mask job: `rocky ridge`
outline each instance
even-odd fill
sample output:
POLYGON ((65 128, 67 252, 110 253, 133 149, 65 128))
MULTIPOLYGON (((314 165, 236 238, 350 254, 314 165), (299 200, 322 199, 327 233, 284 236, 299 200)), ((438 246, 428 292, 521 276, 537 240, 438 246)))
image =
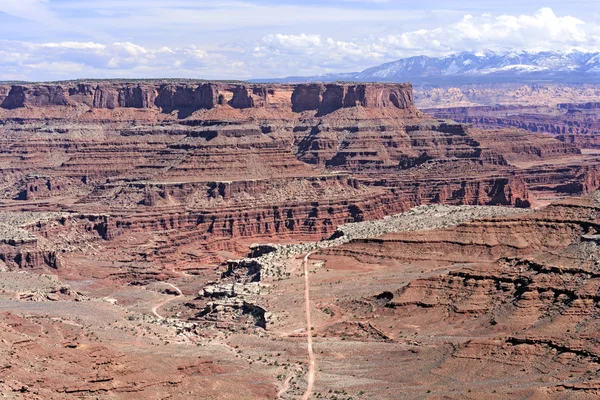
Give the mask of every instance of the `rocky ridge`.
POLYGON ((204 260, 218 263, 226 259, 220 252, 241 250, 236 241, 272 237, 317 240, 329 237, 339 225, 381 218, 423 204, 530 206, 539 194, 549 197, 588 193, 599 185, 597 160, 581 154, 577 147, 541 136, 530 136, 519 130, 483 132, 450 120, 432 118, 415 109, 410 84, 329 84, 271 85, 194 82, 151 82, 133 83, 109 82, 23 85, 6 88, 0 111, 0 144, 5 150, 0 156, 0 185, 7 209, 76 213, 82 215, 107 215, 106 238, 127 233, 158 236, 135 257, 139 261, 160 261, 168 257, 184 269, 193 264, 187 249, 198 245, 205 251, 204 260), (552 164, 570 160, 569 168, 559 168, 552 164))
POLYGON ((451 118, 462 123, 471 124, 484 129, 515 128, 526 130, 533 133, 550 135, 565 143, 576 145, 581 148, 594 149, 598 148, 598 109, 597 104, 592 102, 586 103, 561 103, 554 106, 521 106, 517 105, 505 106, 456 107, 428 109, 427 112, 438 117, 451 118))
POLYGON ((564 196, 590 193, 600 186, 598 158, 566 142, 512 128, 488 131, 425 114, 412 106, 410 88, 404 85, 255 85, 191 82, 94 82, 89 88, 73 83, 22 86, 24 90, 1 87, 0 127, 0 222, 28 240, 0 245, 1 303, 0 320, 0 392, 19 397, 70 398, 83 397, 300 398, 306 389, 308 336, 315 342, 316 370, 315 398, 410 398, 423 397, 478 398, 498 392, 497 398, 560 398, 561 394, 594 396, 594 347, 598 225, 595 198, 573 199, 541 209, 529 210, 564 196), (308 281, 313 330, 305 325, 305 286, 308 281), (456 383, 456 368, 466 371, 456 383), (313 251, 305 265, 302 256, 313 251))
MULTIPOLYGON (((219 306, 220 319, 232 319, 225 311, 240 308, 244 304, 260 304, 261 282, 265 279, 277 279, 289 277, 287 263, 292 258, 323 249, 340 246, 354 240, 376 238, 391 232, 400 232, 423 231, 448 228, 474 220, 527 213, 531 210, 499 207, 457 206, 432 205, 416 207, 404 213, 388 216, 378 220, 359 222, 341 225, 329 239, 319 241, 294 244, 257 244, 251 246, 251 256, 243 259, 227 261, 227 270, 223 275, 223 281, 205 287, 200 296, 212 299, 203 315, 209 314, 219 306)), ((270 314, 265 309, 264 326, 269 322, 270 314)))
MULTIPOLYGON (((314 273, 323 275, 323 279, 313 278, 313 291, 319 293, 314 301, 322 305, 336 304, 325 309, 328 314, 335 310, 335 316, 315 329, 315 337, 343 336, 358 348, 364 343, 384 342, 405 343, 415 356, 408 356, 412 372, 399 378, 407 383, 419 375, 418 391, 430 387, 432 394, 442 393, 438 386, 443 382, 443 393, 452 398, 478 398, 490 393, 499 398, 543 395, 548 398, 592 398, 598 394, 598 352, 596 336, 598 257, 598 195, 580 199, 569 199, 530 213, 480 219, 450 228, 399 233, 389 232, 377 237, 356 239, 340 246, 325 248, 312 257, 320 262, 314 273), (327 291, 336 290, 327 271, 340 270, 347 274, 344 281, 358 284, 375 278, 380 268, 382 282, 377 288, 355 289, 359 293, 331 303, 327 291), (392 283, 398 274, 418 275, 419 269, 422 277, 405 280, 403 284, 392 283), (369 321, 372 333, 349 321, 369 321), (445 381, 457 379, 456 368, 463 370, 456 385, 445 381), (325 289, 319 289, 319 283, 326 283, 325 289)), ((406 386, 398 390, 405 396, 416 395, 415 388, 406 386)))
MULTIPOLYGON (((534 143, 520 132, 506 132, 484 141, 484 136, 450 120, 439 120, 423 114, 414 107, 410 84, 339 84, 265 85, 177 82, 103 82, 48 85, 17 85, 7 90, 0 109, 0 145, 6 150, 0 155, 1 185, 6 208, 108 216, 108 236, 126 232, 161 236, 137 255, 139 261, 173 259, 183 267, 192 263, 185 249, 198 245, 207 251, 206 260, 223 261, 220 251, 239 251, 236 240, 273 236, 317 240, 331 235, 339 224, 376 219, 428 203, 529 206, 531 194, 526 180, 531 171, 514 167, 513 161, 551 160, 580 155, 575 147, 545 138, 536 138, 534 143), (510 147, 505 143, 518 141, 522 144, 510 147)), ((569 186, 568 193, 583 193, 594 188, 593 166, 587 174, 574 169, 544 175, 544 185, 549 188, 563 181, 586 181, 590 184, 569 186)))
POLYGON ((11 110, 22 108, 50 107, 56 106, 114 110, 119 108, 152 109, 167 113, 174 111, 210 110, 220 105, 228 105, 234 109, 263 108, 278 109, 286 106, 295 112, 311 110, 327 113, 342 108, 360 106, 367 108, 393 107, 407 109, 413 107, 412 88, 411 84, 313 84, 285 85, 235 84, 212 82, 195 84, 191 83, 170 83, 152 82, 135 84, 110 82, 95 84, 83 82, 75 82, 60 85, 44 84, 16 85, 0 87, 0 108, 11 110))

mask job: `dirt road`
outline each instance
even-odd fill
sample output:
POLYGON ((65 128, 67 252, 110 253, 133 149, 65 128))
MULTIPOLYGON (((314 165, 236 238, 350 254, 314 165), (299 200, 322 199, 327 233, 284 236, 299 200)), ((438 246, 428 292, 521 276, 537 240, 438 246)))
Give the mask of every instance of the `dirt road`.
POLYGON ((151 311, 153 315, 160 319, 164 319, 166 317, 164 317, 159 314, 158 313, 158 309, 162 307, 171 301, 183 295, 182 291, 177 287, 174 285, 170 283, 165 283, 175 289, 178 293, 177 296, 169 298, 166 300, 154 306, 151 311))
POLYGON ((310 305, 310 289, 308 265, 308 257, 315 252, 308 252, 304 258, 303 263, 305 282, 305 304, 306 322, 307 344, 309 360, 309 369, 307 377, 308 385, 305 393, 302 398, 304 400, 308 400, 309 399, 313 389, 315 379, 316 363, 312 343, 312 327, 310 305))

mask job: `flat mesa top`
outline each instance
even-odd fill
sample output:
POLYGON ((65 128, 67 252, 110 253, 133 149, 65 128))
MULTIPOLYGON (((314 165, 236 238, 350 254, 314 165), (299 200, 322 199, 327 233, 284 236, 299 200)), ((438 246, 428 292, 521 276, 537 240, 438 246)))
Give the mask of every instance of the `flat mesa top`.
POLYGON ((163 79, 158 78, 154 79, 82 79, 58 81, 0 81, 0 85, 15 86, 56 85, 67 86, 71 85, 88 84, 103 85, 101 84, 130 85, 137 85, 148 84, 152 85, 173 84, 182 84, 189 85, 208 84, 243 85, 255 87, 289 86, 312 85, 387 85, 391 86, 402 85, 413 85, 409 82, 382 82, 376 81, 368 82, 346 81, 322 82, 317 80, 298 83, 299 82, 253 82, 238 80, 214 80, 192 79, 163 79))

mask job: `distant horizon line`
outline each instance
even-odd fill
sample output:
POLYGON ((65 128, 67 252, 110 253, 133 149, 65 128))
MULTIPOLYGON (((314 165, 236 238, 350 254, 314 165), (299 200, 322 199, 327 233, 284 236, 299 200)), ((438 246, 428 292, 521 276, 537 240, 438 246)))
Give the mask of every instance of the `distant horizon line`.
MULTIPOLYGON (((286 78, 272 78, 244 80, 218 79, 186 78, 78 78, 73 79, 50 81, 0 81, 0 85, 20 85, 43 84, 78 83, 95 83, 110 82, 133 83, 145 82, 146 83, 170 83, 171 80, 173 83, 182 82, 197 83, 195 82, 206 83, 243 84, 259 85, 278 84, 286 84, 293 85, 304 84, 301 82, 268 82, 269 79, 280 80, 286 78)), ((374 84, 383 84, 412 85, 411 81, 351 81, 337 80, 335 81, 310 81, 305 83, 342 84, 361 84, 365 85, 374 84)))
MULTIPOLYGON (((470 54, 479 57, 491 54, 494 55, 527 54, 532 55, 548 53, 549 54, 561 54, 566 55, 574 53, 588 55, 599 55, 600 51, 592 51, 573 49, 567 51, 514 49, 498 50, 485 49, 474 51, 460 51, 437 56, 432 56, 424 54, 398 58, 398 59, 377 64, 362 70, 358 70, 349 72, 328 72, 310 75, 302 75, 298 74, 279 77, 235 79, 178 78, 180 77, 146 78, 137 78, 133 77, 129 78, 116 77, 108 78, 79 78, 67 79, 34 81, 22 80, 6 80, 0 81, 0 85, 37 84, 51 84, 85 82, 163 82, 173 81, 184 82, 243 83, 254 84, 283 83, 296 84, 301 83, 292 80, 297 79, 308 78, 307 82, 320 83, 332 83, 334 82, 326 79, 331 76, 357 75, 375 68, 394 63, 418 58, 441 59, 466 54, 470 54), (321 81, 317 80, 321 76, 327 80, 321 81), (291 80, 285 83, 286 78, 291 80)), ((365 81, 343 80, 335 80, 335 82, 346 83, 412 83, 409 81, 382 80, 378 81, 365 81)))

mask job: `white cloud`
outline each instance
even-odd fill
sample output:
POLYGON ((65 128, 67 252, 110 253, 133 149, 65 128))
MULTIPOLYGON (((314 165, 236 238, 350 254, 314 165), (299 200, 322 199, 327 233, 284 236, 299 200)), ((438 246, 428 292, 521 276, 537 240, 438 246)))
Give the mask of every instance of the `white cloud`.
POLYGON ((299 35, 288 35, 278 34, 265 36, 262 41, 270 45, 278 45, 283 47, 301 49, 305 49, 322 45, 321 44, 321 39, 320 35, 307 35, 303 33, 299 35))
POLYGON ((274 70, 285 71, 286 67, 300 66, 298 70, 302 73, 325 73, 335 71, 354 71, 383 62, 416 55, 440 56, 456 52, 490 50, 566 51, 577 50, 594 52, 600 50, 600 25, 585 22, 572 16, 557 16, 551 8, 543 8, 531 15, 502 15, 494 16, 488 13, 477 16, 466 15, 458 21, 442 27, 342 41, 329 37, 307 34, 295 35, 275 34, 267 35, 254 50, 255 58, 264 62, 274 70))
POLYGON ((113 49, 118 52, 120 52, 133 57, 139 57, 144 55, 148 53, 146 49, 142 47, 129 42, 117 43, 119 42, 113 44, 113 49))
MULTIPOLYGON (((469 14, 436 28, 401 31, 397 33, 369 34, 352 38, 347 36, 350 28, 337 35, 294 31, 267 34, 258 39, 243 38, 234 44, 215 41, 201 45, 169 45, 163 42, 155 46, 135 41, 118 40, 110 41, 50 41, 41 43, 0 40, 0 80, 19 75, 28 79, 64 79, 66 74, 73 78, 84 77, 191 77, 212 79, 221 78, 273 77, 290 75, 356 71, 399 58, 422 54, 436 56, 462 51, 503 50, 567 50, 600 51, 600 25, 570 16, 558 16, 551 8, 543 8, 531 15, 494 15, 487 13, 477 15, 469 14)), ((231 3, 221 3, 212 8, 208 15, 215 17, 226 12, 231 3)), ((247 3, 234 3, 251 15, 265 8, 247 3)), ((198 14, 190 11, 180 24, 198 23, 198 14)), ((322 13, 315 17, 317 22, 327 16, 322 13)), ((38 6, 46 4, 43 0, 36 0, 38 6)), ((236 16, 229 24, 238 23, 236 16)), ((218 17, 210 23, 218 23, 218 17)), ((178 4, 189 4, 181 0, 178 4)), ((179 9, 172 12, 183 13, 179 9)))
POLYGON ((292 68, 296 70, 290 73, 314 73, 315 67, 320 72, 330 72, 353 68, 368 60, 372 63, 382 59, 382 54, 377 50, 377 46, 367 43, 334 40, 333 38, 324 38, 319 35, 310 35, 306 34, 290 35, 277 34, 265 36, 259 46, 255 47, 253 52, 255 59, 254 65, 265 63, 270 69, 285 71, 292 68))
POLYGON ((240 72, 240 64, 230 63, 221 54, 211 54, 194 46, 179 48, 161 47, 156 49, 148 48, 129 42, 118 42, 108 45, 91 42, 36 43, 13 41, 0 41, 0 79, 8 79, 18 73, 32 80, 63 79, 69 74, 71 78, 88 77, 136 76, 149 77, 176 76, 181 77, 206 77, 217 78, 220 73, 240 72))
POLYGON ((44 43, 39 46, 44 47, 62 49, 76 49, 80 50, 84 49, 103 50, 107 47, 104 45, 92 42, 67 42, 55 43, 49 42, 51 43, 44 43))
POLYGON ((507 15, 493 16, 489 14, 483 14, 479 16, 466 15, 459 21, 446 27, 428 30, 421 30, 394 35, 390 35, 379 38, 380 42, 391 50, 402 51, 406 53, 423 53, 437 55, 444 53, 462 51, 475 51, 483 49, 521 49, 534 51, 547 50, 559 50, 566 51, 576 49, 594 51, 600 49, 600 42, 590 33, 598 26, 594 24, 588 24, 577 18, 570 16, 559 17, 549 8, 543 8, 531 15, 523 15, 515 16, 507 15))

